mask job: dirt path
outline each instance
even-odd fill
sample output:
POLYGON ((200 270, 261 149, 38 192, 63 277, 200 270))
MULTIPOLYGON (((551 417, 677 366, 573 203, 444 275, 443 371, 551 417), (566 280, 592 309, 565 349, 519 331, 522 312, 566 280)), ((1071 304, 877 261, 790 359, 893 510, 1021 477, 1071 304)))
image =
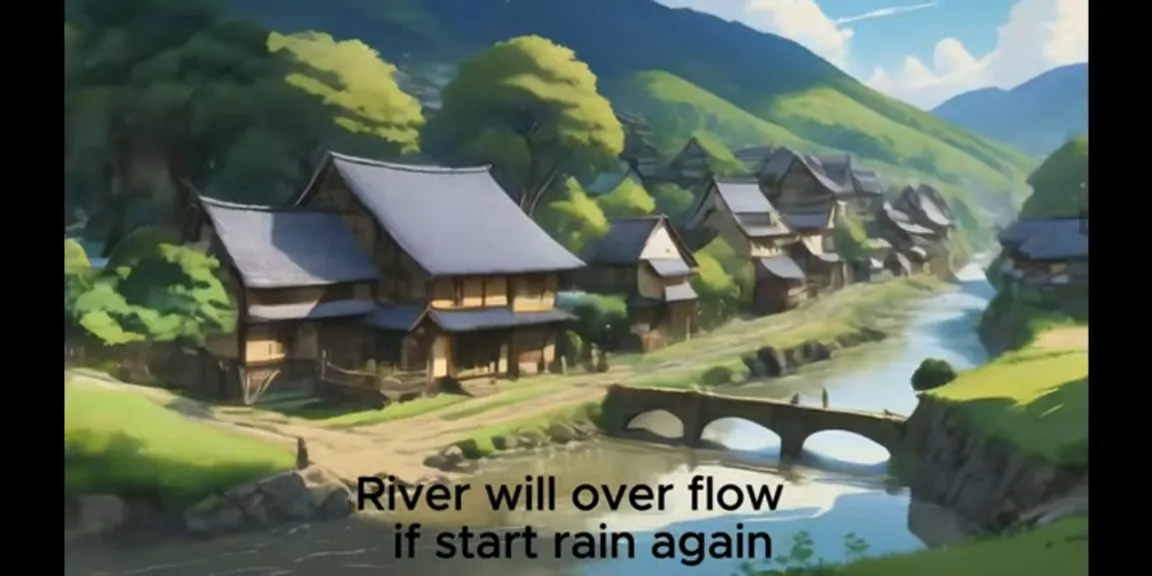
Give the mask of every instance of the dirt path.
POLYGON ((293 446, 297 437, 306 439, 312 459, 348 479, 384 472, 408 479, 423 477, 438 472, 422 464, 429 453, 467 438, 478 429, 520 420, 553 411, 576 407, 599 399, 608 385, 646 378, 670 377, 702 370, 719 359, 727 358, 762 344, 769 337, 836 315, 837 308, 848 304, 867 287, 849 288, 790 313, 755 320, 735 321, 706 336, 650 355, 634 366, 622 361, 606 373, 572 375, 555 382, 547 381, 528 385, 541 388, 523 399, 508 402, 508 398, 524 388, 517 386, 462 404, 451 405, 406 418, 375 424, 338 428, 264 409, 217 406, 178 396, 166 390, 122 383, 106 375, 84 371, 65 372, 97 385, 130 389, 193 419, 293 446), (449 420, 444 417, 467 406, 479 406, 490 403, 491 408, 449 420))
POLYGON ((1036 346, 1040 348, 1055 349, 1088 349, 1088 326, 1077 326, 1075 327, 1059 328, 1044 333, 1037 339, 1036 346))

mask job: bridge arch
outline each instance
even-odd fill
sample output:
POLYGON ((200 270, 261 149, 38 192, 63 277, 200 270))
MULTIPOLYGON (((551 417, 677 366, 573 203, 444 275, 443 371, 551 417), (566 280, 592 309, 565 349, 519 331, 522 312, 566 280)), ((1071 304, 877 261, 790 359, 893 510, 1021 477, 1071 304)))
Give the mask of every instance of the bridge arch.
POLYGON ((801 448, 805 458, 819 460, 824 462, 833 461, 854 466, 870 466, 886 464, 892 457, 892 448, 876 439, 857 431, 833 428, 812 431, 801 442, 801 448))
POLYGON ((755 421, 740 417, 720 417, 704 423, 701 429, 701 439, 707 442, 720 445, 729 450, 752 452, 758 452, 770 450, 778 451, 781 445, 781 435, 771 427, 755 421))
POLYGON ((625 429, 629 431, 640 431, 650 433, 665 439, 682 439, 685 434, 685 424, 679 416, 665 409, 651 409, 630 416, 626 420, 625 429))

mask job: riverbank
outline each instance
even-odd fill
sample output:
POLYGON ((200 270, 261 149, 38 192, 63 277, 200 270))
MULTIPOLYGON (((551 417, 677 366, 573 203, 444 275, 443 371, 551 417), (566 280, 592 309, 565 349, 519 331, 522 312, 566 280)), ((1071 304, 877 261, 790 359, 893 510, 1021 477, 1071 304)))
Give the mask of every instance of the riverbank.
MULTIPOLYGON (((1022 534, 971 542, 947 548, 928 550, 912 554, 865 559, 845 565, 824 567, 819 570, 799 571, 795 573, 830 576, 972 576, 1019 576, 1023 574, 1042 574, 1046 576, 1083 576, 1088 571, 1088 518, 1071 518, 1022 534)), ((780 572, 753 572, 762 576, 766 576, 780 572)))
MULTIPOLYGON (((214 406, 176 395, 170 390, 124 384, 105 376, 75 372, 68 389, 102 398, 96 402, 67 402, 71 406, 98 407, 103 419, 66 411, 66 430, 96 429, 98 434, 128 438, 127 444, 171 449, 147 448, 142 454, 155 454, 159 460, 128 463, 110 460, 109 468, 125 472, 69 489, 75 494, 116 494, 150 491, 152 500, 187 500, 221 491, 230 483, 239 483, 291 467, 296 438, 305 438, 312 460, 344 479, 370 475, 393 475, 408 482, 424 481, 467 472, 462 456, 481 457, 502 450, 545 447, 555 443, 569 445, 595 437, 598 402, 608 384, 698 384, 700 376, 723 367, 725 376, 714 385, 751 379, 757 353, 771 344, 797 366, 808 360, 826 360, 831 350, 866 343, 900 326, 911 303, 946 286, 933 280, 916 278, 877 284, 854 286, 793 311, 773 317, 737 321, 691 341, 677 344, 647 357, 617 358, 610 372, 598 374, 552 375, 499 385, 497 393, 478 399, 442 396, 392 406, 383 410, 339 415, 280 412, 257 408, 214 406), (259 470, 222 473, 220 481, 185 472, 185 465, 219 465, 226 471, 227 455, 242 450, 265 454, 264 460, 252 456, 251 462, 263 463, 259 470), (130 401, 138 409, 154 412, 135 417, 116 419, 124 410, 107 399, 130 401), (189 490, 165 482, 169 469, 185 483, 189 490), (808 357, 799 343, 819 341, 826 337, 828 345, 808 346, 808 357), (164 418, 198 429, 178 428, 164 418), (460 448, 438 455, 447 445, 460 448), (180 438, 165 445, 168 436, 180 438)), ((99 466, 103 453, 89 449, 85 457, 92 467, 99 466)), ((66 474, 82 478, 83 471, 77 468, 66 474)))

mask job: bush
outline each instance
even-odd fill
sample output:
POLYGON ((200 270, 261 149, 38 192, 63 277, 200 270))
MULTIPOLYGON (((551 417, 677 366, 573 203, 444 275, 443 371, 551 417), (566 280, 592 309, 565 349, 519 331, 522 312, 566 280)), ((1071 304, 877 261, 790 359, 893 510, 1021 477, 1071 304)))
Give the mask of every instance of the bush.
POLYGON ((956 373, 952 366, 946 361, 941 359, 930 358, 924 360, 917 369, 913 375, 911 380, 912 388, 917 391, 925 391, 934 389, 944 385, 950 382, 956 378, 956 373))
POLYGON ((732 383, 734 378, 734 372, 730 367, 719 365, 708 368, 700 375, 701 384, 708 387, 712 387, 732 383))
POLYGON ((613 344, 627 336, 629 329, 626 306, 623 297, 607 295, 587 295, 584 300, 574 307, 573 314, 578 318, 572 327, 584 345, 596 344, 603 349, 614 349, 613 344))

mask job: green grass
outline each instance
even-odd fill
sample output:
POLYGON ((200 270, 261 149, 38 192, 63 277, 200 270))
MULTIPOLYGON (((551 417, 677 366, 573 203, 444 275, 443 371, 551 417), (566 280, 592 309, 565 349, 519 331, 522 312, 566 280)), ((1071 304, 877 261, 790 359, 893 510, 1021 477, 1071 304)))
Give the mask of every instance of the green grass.
POLYGON ((406 402, 390 405, 382 409, 351 412, 335 407, 324 407, 314 408, 306 407, 288 412, 289 415, 306 418, 321 426, 338 427, 351 427, 375 424, 419 416, 471 400, 469 396, 441 394, 433 397, 420 398, 406 402))
POLYGON ((471 417, 486 412, 506 407, 537 398, 556 391, 557 387, 538 383, 527 380, 531 385, 503 392, 487 398, 477 399, 458 409, 445 412, 441 417, 443 420, 453 421, 471 417))
POLYGON ((615 105, 646 116, 654 127, 659 127, 660 147, 670 154, 696 132, 705 131, 724 141, 731 148, 772 144, 789 146, 808 153, 852 151, 867 165, 894 176, 913 177, 957 183, 964 178, 973 178, 1004 189, 1019 187, 1036 160, 1009 147, 963 131, 921 111, 859 86, 823 86, 767 99, 743 93, 732 87, 732 98, 725 98, 666 71, 647 70, 609 80, 604 90, 615 105))
POLYGON ((285 446, 233 433, 190 419, 132 392, 105 388, 87 382, 65 382, 65 494, 107 493, 176 502, 190 501, 243 482, 259 478, 295 466, 294 454, 285 446))
POLYGON ((962 373, 957 379, 928 393, 932 397, 958 406, 964 419, 980 434, 1005 440, 1026 453, 1057 464, 1082 465, 1086 463, 1088 435, 1088 354, 1086 350, 1045 350, 1030 348, 1005 355, 983 367, 962 373))
MULTIPOLYGON (((1029 346, 1042 332, 1058 327, 1074 325, 1078 320, 1053 309, 1053 303, 1045 304, 1042 296, 1023 289, 1014 290, 1004 287, 992 299, 981 316, 978 329, 988 348, 1000 350, 1016 350, 1029 346)), ((1087 294, 1080 298, 1072 297, 1071 300, 1081 300, 1070 304, 1080 304, 1069 309, 1087 307, 1087 294)), ((999 258, 993 265, 999 266, 999 258)))
POLYGON ((845 566, 838 566, 819 573, 840 576, 1017 576, 1029 574, 1048 576, 1084 576, 1088 574, 1088 518, 1068 519, 1021 534, 976 541, 946 548, 927 550, 910 554, 864 559, 845 566))
POLYGON ((600 402, 596 401, 573 407, 558 409, 518 420, 504 422, 481 428, 473 432, 466 440, 456 443, 468 458, 480 458, 491 455, 497 451, 492 439, 499 437, 525 433, 545 436, 547 428, 554 423, 590 422, 598 423, 600 402))

